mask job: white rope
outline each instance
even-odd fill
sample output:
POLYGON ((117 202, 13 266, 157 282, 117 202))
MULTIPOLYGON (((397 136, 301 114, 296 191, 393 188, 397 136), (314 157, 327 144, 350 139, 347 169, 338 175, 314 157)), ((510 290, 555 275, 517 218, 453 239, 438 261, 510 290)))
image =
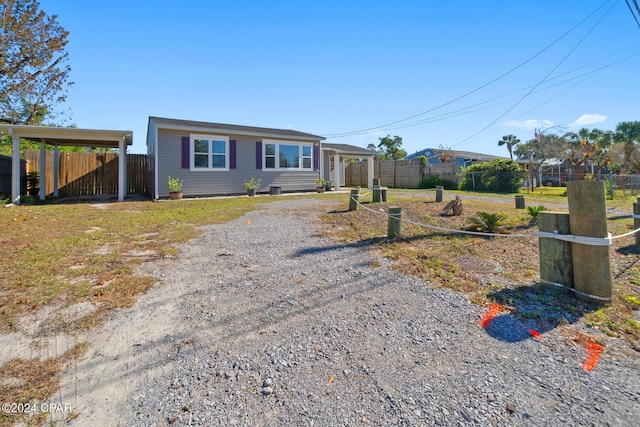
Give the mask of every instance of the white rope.
POLYGON ((631 217, 635 219, 638 218, 640 218, 640 215, 636 214, 632 214, 631 217))
MULTIPOLYGON (((636 233, 640 232, 640 228, 634 230, 630 232, 617 236, 613 236, 609 232, 607 237, 602 238, 594 237, 570 235, 561 234, 550 232, 538 231, 536 235, 520 234, 504 234, 477 232, 451 229, 415 222, 410 220, 401 218, 400 220, 406 223, 443 232, 476 235, 481 236, 506 237, 529 238, 533 237, 552 238, 559 240, 568 241, 574 243, 595 246, 611 246, 612 240, 622 238, 628 237, 636 233)), ((386 212, 376 211, 365 206, 358 201, 351 197, 357 204, 366 210, 375 213, 398 219, 397 217, 386 212)))
POLYGON ((554 232, 550 232, 538 231, 536 236, 543 238, 553 238, 559 240, 568 241, 573 243, 577 243, 586 245, 597 246, 609 246, 612 244, 612 240, 611 233, 608 233, 608 237, 604 238, 593 237, 572 235, 568 234, 559 234, 554 232))
MULTIPOLYGON (((405 219, 399 219, 403 222, 414 225, 432 229, 439 231, 445 232, 476 235, 487 237, 487 236, 506 237, 525 237, 527 238, 536 237, 535 235, 515 234, 503 234, 491 233, 477 232, 462 230, 451 229, 420 223, 405 219)), ((391 215, 386 212, 382 212, 371 209, 363 205, 352 197, 355 202, 366 210, 375 213, 398 219, 395 215, 391 215)))
POLYGON ((611 297, 603 297, 594 295, 579 291, 572 287, 557 283, 548 281, 541 279, 540 282, 546 284, 551 285, 572 291, 578 295, 605 302, 610 302, 614 299, 611 297))
POLYGON ((611 239, 615 239, 627 237, 639 232, 640 232, 640 228, 633 230, 630 232, 620 235, 611 237, 611 239))

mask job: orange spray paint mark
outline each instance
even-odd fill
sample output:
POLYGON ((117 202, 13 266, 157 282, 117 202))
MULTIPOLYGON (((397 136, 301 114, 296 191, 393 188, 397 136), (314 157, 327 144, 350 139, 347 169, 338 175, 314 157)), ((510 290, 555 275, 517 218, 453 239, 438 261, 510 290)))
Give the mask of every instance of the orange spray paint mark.
POLYGON ((330 383, 333 381, 334 377, 333 375, 329 375, 328 380, 329 384, 330 383))
POLYGON ((535 330, 534 329, 530 329, 530 334, 535 338, 539 340, 541 340, 543 339, 542 335, 535 330))
POLYGON ((587 341, 584 343, 587 349, 588 355, 587 360, 584 362, 583 367, 586 371, 592 371, 596 366, 600 358, 600 354, 602 350, 602 346, 594 342, 590 341, 587 341))
POLYGON ((503 307, 499 304, 492 304, 489 308, 488 312, 486 313, 482 319, 481 318, 480 324, 484 329, 488 328, 490 324, 494 317, 495 317, 499 314, 503 307))

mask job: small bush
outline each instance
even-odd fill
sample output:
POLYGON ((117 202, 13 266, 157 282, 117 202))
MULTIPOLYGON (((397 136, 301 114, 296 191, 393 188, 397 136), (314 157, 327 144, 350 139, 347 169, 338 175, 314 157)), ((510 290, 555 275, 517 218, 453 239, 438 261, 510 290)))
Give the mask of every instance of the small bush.
POLYGON ((506 215, 500 214, 495 214, 482 211, 478 211, 475 216, 468 218, 468 222, 472 224, 470 228, 472 230, 490 233, 499 233, 504 232, 503 220, 506 219, 506 215))
POLYGON ((545 206, 541 205, 537 205, 539 206, 528 206, 527 209, 528 214, 534 219, 538 219, 538 213, 542 211, 546 211, 548 210, 545 206))
POLYGON ((428 177, 421 180, 419 184, 419 188, 423 189, 427 189, 434 188, 437 186, 442 186, 448 190, 453 190, 457 188, 456 184, 452 181, 444 179, 442 179, 437 176, 433 175, 429 175, 428 177))

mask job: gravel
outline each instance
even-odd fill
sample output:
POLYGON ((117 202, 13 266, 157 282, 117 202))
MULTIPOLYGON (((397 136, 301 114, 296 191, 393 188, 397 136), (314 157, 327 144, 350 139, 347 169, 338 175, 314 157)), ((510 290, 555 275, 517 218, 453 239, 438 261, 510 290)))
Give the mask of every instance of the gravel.
POLYGON ((288 426, 418 425, 547 426, 554 425, 621 426, 637 425, 640 415, 640 362, 622 341, 601 337, 605 347, 597 367, 589 372, 582 368, 588 351, 573 339, 578 323, 545 331, 539 340, 527 333, 537 325, 502 312, 484 329, 479 323, 488 308, 472 304, 466 296, 395 272, 384 261, 374 260, 366 245, 341 243, 321 238, 317 213, 330 210, 336 206, 313 199, 275 201, 230 223, 207 227, 205 235, 183 246, 181 253, 156 271, 163 285, 180 289, 177 305, 181 320, 166 338, 174 343, 162 360, 170 369, 130 391, 129 407, 123 410, 121 425, 152 426, 179 425, 243 425, 288 426))

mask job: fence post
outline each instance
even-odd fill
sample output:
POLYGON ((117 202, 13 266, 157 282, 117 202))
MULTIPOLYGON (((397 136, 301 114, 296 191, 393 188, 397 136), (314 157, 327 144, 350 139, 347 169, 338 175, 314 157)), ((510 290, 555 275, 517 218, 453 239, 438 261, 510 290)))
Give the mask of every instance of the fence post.
MULTIPOLYGON (((611 302, 613 296, 612 285, 611 266, 608 246, 602 246, 588 245, 572 242, 571 247, 574 282, 574 287, 578 294, 578 298, 590 302, 602 304, 611 302), (595 297, 584 296, 584 294, 591 295, 595 297)), ((573 235, 600 238, 608 238, 604 181, 572 181, 567 183, 567 191, 570 219, 570 230, 573 235)))
MULTIPOLYGON (((515 208, 518 209, 525 209, 525 197, 522 195, 516 195, 515 198, 515 208)), ((544 230, 539 230, 542 231, 544 230)))
MULTIPOLYGON (((640 195, 637 199, 637 203, 633 204, 634 226, 634 230, 640 228, 640 195)), ((635 243, 638 248, 640 248, 640 233, 635 233, 635 243)))
POLYGON ((401 222, 402 214, 402 207, 390 206, 389 208, 388 229, 387 238, 391 239, 401 235, 402 233, 402 220, 401 222))
POLYGON ((436 186, 435 194, 436 194, 435 202, 441 202, 443 201, 443 197, 444 187, 442 186, 436 186))
POLYGON ((349 211, 355 211, 358 209, 359 193, 359 189, 351 189, 350 194, 349 207, 349 211))
MULTIPOLYGON (((572 261, 571 242, 551 238, 539 238, 539 253, 540 275, 541 282, 546 283, 559 284, 574 288, 572 261)), ((570 234, 570 227, 569 214, 565 213, 545 211, 538 212, 538 223, 540 232, 548 232, 560 234, 570 234)))

